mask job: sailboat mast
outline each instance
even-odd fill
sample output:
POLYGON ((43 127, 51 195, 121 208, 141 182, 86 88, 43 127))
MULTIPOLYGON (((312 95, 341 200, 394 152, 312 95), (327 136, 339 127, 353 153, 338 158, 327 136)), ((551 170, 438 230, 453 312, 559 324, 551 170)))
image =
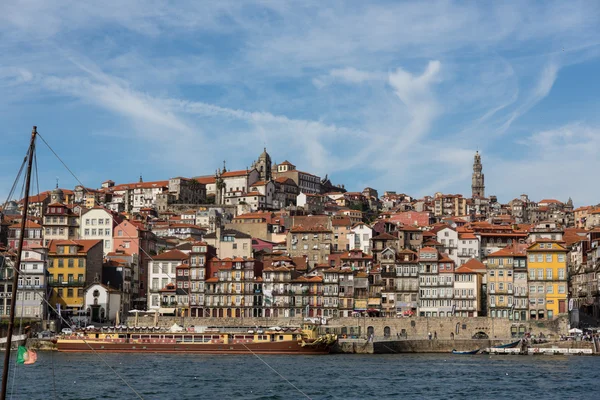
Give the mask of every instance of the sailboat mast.
POLYGON ((32 166, 35 149, 35 141, 37 133, 37 128, 35 125, 32 130, 28 154, 28 162, 26 176, 23 210, 20 229, 20 237, 16 261, 13 267, 13 279, 11 299, 10 317, 9 319, 6 343, 6 348, 3 367, 2 384, 0 395, 0 400, 5 400, 7 391, 8 376, 10 364, 10 356, 15 317, 16 301, 17 288, 23 249, 26 225, 28 213, 30 185, 32 170, 32 166))

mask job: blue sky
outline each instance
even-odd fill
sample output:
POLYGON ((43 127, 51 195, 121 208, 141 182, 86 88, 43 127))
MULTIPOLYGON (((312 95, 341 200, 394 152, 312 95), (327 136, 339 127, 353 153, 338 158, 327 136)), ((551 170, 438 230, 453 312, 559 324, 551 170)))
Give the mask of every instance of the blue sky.
MULTIPOLYGON (((573 197, 576 205, 600 203, 600 188, 593 184, 592 171, 599 169, 600 136, 600 3, 587 1, 500 2, 272 1, 181 1, 175 2, 106 0, 102 2, 29 0, 0 3, 0 136, 2 140, 0 195, 6 197, 27 146, 29 133, 33 124, 87 186, 97 187, 108 178, 120 183, 136 181, 142 172, 145 181, 210 174, 226 159, 229 169, 241 169, 250 165, 266 145, 274 161, 290 160, 302 170, 325 175, 355 191, 368 186, 420 196, 437 192, 470 194, 470 176, 474 150, 482 152, 487 194, 496 194, 502 202, 527 192, 532 199, 573 197)), ((73 188, 76 183, 40 142, 39 149, 40 187, 52 188, 58 175, 62 187, 73 188)))

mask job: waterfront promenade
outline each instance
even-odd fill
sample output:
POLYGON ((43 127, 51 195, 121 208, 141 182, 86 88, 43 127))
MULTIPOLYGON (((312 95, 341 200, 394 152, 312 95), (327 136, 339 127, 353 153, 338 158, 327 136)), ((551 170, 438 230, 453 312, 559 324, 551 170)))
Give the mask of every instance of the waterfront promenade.
MULTIPOLYGON (((330 333, 337 333, 340 337, 359 338, 376 337, 414 339, 428 339, 430 334, 440 340, 469 340, 475 337, 482 339, 501 340, 523 336, 526 332, 535 335, 542 334, 550 339, 558 339, 561 334, 567 334, 568 328, 568 320, 563 316, 550 321, 513 321, 506 319, 495 319, 484 317, 477 317, 473 318, 463 317, 432 318, 422 317, 400 318, 382 318, 358 317, 356 318, 334 318, 328 319, 321 329, 330 333)), ((199 326, 224 327, 246 327, 301 326, 304 321, 300 318, 209 318, 159 317, 158 326, 169 327, 175 324, 185 327, 199 326)), ((126 323, 130 326, 155 326, 154 317, 139 317, 136 321, 135 317, 129 317, 126 323)))

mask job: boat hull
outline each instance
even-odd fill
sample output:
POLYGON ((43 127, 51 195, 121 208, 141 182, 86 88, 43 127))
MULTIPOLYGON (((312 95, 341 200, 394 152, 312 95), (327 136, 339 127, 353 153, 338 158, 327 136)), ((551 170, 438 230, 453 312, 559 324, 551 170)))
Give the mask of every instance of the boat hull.
POLYGON ((176 353, 189 354, 193 353, 214 354, 328 354, 330 351, 330 346, 326 345, 314 346, 303 346, 296 341, 290 341, 259 343, 251 343, 241 344, 237 343, 229 344, 216 344, 211 343, 205 344, 175 343, 117 343, 97 342, 92 340, 84 342, 82 341, 78 342, 62 341, 58 340, 57 346, 58 352, 88 352, 121 353, 176 353))
POLYGON ((479 351, 479 349, 471 351, 462 351, 452 350, 452 354, 461 355, 473 355, 478 353, 479 351))

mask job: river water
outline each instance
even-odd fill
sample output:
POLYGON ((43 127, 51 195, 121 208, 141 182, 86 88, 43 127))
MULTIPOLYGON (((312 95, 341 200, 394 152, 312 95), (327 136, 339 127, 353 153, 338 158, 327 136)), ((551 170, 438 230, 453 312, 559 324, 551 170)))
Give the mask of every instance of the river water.
POLYGON ((13 387, 12 370, 7 398, 17 399, 54 399, 73 400, 96 399, 139 399, 114 373, 120 374, 144 399, 305 399, 458 399, 589 399, 600 398, 600 382, 597 371, 600 364, 600 357, 584 356, 504 356, 412 355, 406 354, 382 355, 261 356, 207 355, 103 354, 103 360, 95 354, 73 354, 40 352, 37 363, 31 366, 19 365, 16 371, 17 378, 13 387), (270 369, 261 359, 290 381, 290 384, 270 369), (116 371, 111 371, 104 361, 116 371))

